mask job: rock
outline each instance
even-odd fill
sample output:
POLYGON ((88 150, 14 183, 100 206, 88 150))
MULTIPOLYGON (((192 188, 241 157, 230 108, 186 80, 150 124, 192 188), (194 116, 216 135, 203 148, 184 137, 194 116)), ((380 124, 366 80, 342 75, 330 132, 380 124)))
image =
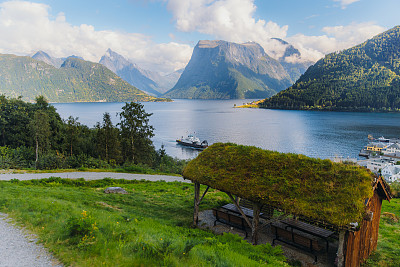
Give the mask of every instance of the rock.
POLYGON ((174 87, 163 96, 173 98, 206 99, 233 99, 264 98, 269 97, 286 88, 293 84, 293 82, 288 73, 279 62, 271 57, 266 53, 261 45, 251 42, 240 44, 219 40, 207 41, 209 40, 200 40, 194 49, 191 59, 174 87))
POLYGON ((394 213, 384 212, 383 212, 381 216, 381 217, 388 218, 391 222, 396 223, 400 222, 399 221, 399 219, 394 213))
POLYGON ((109 187, 105 189, 104 192, 104 193, 109 194, 109 193, 122 194, 128 194, 128 192, 122 188, 120 187, 109 187))

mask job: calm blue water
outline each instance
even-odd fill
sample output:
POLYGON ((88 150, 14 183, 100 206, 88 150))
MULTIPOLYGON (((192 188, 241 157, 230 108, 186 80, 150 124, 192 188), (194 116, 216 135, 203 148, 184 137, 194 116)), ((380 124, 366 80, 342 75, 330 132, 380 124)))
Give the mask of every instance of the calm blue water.
MULTIPOLYGON (((154 114, 150 117, 150 124, 155 127, 153 142, 157 149, 163 144, 168 154, 182 159, 193 158, 200 152, 176 145, 175 139, 193 132, 202 140, 206 139, 209 143, 220 142, 232 142, 247 145, 252 145, 267 149, 283 152, 301 153, 311 157, 330 158, 337 156, 356 158, 359 151, 367 142, 367 135, 371 134, 375 137, 383 136, 388 137, 400 137, 400 114, 382 113, 356 113, 334 112, 270 110, 258 109, 239 109, 233 108, 234 104, 240 105, 249 100, 177 100, 171 103, 144 103, 146 112, 154 114)), ((116 115, 125 103, 59 103, 53 104, 64 119, 71 115, 79 118, 80 123, 93 127, 97 121, 101 122, 103 113, 109 111, 115 124, 120 121, 116 115)))

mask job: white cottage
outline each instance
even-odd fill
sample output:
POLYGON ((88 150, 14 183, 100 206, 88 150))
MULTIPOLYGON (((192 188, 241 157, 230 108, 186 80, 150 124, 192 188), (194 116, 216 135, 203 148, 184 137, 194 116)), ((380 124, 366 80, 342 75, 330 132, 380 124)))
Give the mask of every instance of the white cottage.
POLYGON ((398 180, 400 180, 400 165, 388 165, 381 170, 382 175, 388 183, 389 182, 394 182, 398 180))
POLYGON ((400 155, 400 145, 398 143, 394 143, 390 145, 383 150, 384 154, 388 154, 398 156, 396 155, 400 155))

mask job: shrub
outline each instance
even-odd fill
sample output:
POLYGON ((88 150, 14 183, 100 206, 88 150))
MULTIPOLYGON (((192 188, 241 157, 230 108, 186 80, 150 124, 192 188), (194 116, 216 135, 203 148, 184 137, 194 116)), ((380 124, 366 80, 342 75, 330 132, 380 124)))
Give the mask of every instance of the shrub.
POLYGON ((72 243, 76 244, 80 247, 86 247, 94 243, 98 229, 97 225, 94 219, 89 215, 88 215, 87 211, 83 210, 80 217, 72 217, 68 219, 67 223, 66 228, 68 235, 71 239, 72 243))

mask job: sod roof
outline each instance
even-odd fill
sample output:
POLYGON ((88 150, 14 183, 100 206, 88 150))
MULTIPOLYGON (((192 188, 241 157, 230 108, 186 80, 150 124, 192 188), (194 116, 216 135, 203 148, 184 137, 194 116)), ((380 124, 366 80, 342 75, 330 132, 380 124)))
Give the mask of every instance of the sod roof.
POLYGON ((219 190, 227 192, 252 201, 273 206, 292 214, 301 215, 341 227, 353 222, 360 222, 365 212, 365 199, 372 197, 373 193, 372 187, 374 176, 369 170, 358 166, 333 162, 329 160, 324 160, 312 158, 300 154, 282 153, 265 150, 259 148, 228 143, 216 143, 205 150, 195 159, 189 162, 183 173, 183 177, 219 190))

